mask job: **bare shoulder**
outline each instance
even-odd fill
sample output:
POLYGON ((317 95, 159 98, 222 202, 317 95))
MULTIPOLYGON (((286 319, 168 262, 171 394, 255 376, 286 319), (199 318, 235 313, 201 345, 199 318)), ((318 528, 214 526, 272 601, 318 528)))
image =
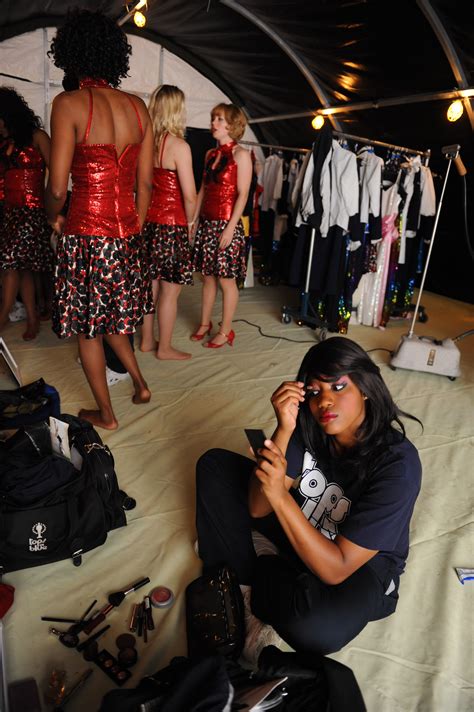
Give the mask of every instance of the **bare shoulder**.
POLYGON ((45 130, 41 129, 36 129, 33 134, 33 143, 39 143, 50 140, 49 139, 49 135, 45 130))
POLYGON ((250 151, 244 148, 240 145, 237 145, 233 152, 234 160, 238 163, 246 164, 247 163, 251 163, 251 156, 250 151))
POLYGON ((175 136, 169 135, 168 140, 176 154, 181 156, 188 155, 191 153, 190 145, 182 138, 175 136))

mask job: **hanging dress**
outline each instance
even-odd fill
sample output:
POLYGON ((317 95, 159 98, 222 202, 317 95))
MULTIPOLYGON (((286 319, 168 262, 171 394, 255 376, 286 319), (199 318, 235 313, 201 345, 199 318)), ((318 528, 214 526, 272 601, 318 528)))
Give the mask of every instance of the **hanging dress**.
POLYGON ((192 271, 193 271, 186 216, 183 198, 176 170, 162 168, 163 153, 168 134, 165 135, 162 141, 158 167, 153 168, 153 190, 144 228, 144 234, 148 255, 150 275, 151 279, 159 279, 171 283, 186 285, 193 285, 192 271))
POLYGON ((360 324, 377 327, 381 325, 389 268, 392 245, 400 238, 396 223, 398 216, 398 208, 401 198, 398 191, 399 177, 396 182, 386 189, 382 190, 381 208, 382 218, 382 239, 376 244, 376 269, 363 274, 353 297, 353 305, 357 304, 357 320, 360 324))
MULTIPOLYGON (((73 187, 66 223, 58 242, 53 309, 53 329, 60 338, 83 333, 90 339, 99 334, 131 334, 142 321, 143 314, 153 311, 151 283, 143 278, 142 271, 147 273, 143 244, 134 197, 137 163, 142 143, 127 144, 119 157, 115 144, 87 144, 93 116, 93 88, 100 89, 111 88, 102 80, 87 79, 80 82, 80 88, 89 91, 89 113, 86 131, 83 140, 76 144, 71 169, 73 187)), ((135 113, 143 137, 143 130, 139 113, 132 99, 128 97, 135 113)))
POLYGON ((0 242, 0 270, 26 270, 38 272, 53 270, 53 254, 49 241, 51 230, 47 222, 44 205, 45 162, 39 151, 32 145, 21 149, 14 147, 9 153, 4 166, 3 183, 4 211, 0 242))
POLYGON ((237 144, 232 141, 209 152, 204 172, 204 195, 201 210, 199 227, 196 235, 193 253, 194 269, 202 274, 225 278, 245 279, 246 271, 246 256, 244 231, 240 219, 235 229, 232 241, 224 250, 219 250, 219 240, 232 215, 233 209, 238 196, 237 183, 237 172, 238 168, 233 156, 233 150, 237 144))

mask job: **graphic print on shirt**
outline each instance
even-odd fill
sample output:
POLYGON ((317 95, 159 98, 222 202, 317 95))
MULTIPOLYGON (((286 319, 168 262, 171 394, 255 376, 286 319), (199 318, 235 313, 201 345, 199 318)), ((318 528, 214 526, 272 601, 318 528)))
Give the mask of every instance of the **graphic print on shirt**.
POLYGON ((329 483, 323 473, 317 466, 317 461, 309 452, 305 452, 302 473, 298 488, 299 494, 303 496, 304 500, 300 506, 302 511, 309 522, 329 539, 335 539, 338 533, 338 525, 344 521, 350 510, 351 501, 345 496, 342 488, 335 483, 329 483))

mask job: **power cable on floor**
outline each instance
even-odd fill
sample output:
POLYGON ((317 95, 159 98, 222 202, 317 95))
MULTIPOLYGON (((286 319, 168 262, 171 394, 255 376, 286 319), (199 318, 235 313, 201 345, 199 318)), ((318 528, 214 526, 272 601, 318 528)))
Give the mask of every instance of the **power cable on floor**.
POLYGON ((266 338, 276 339, 288 341, 293 343, 306 344, 310 344, 308 343, 314 344, 315 342, 314 340, 310 341, 306 340, 296 340, 281 336, 269 335, 264 333, 259 325, 253 323, 241 318, 242 319, 236 319, 232 322, 242 322, 254 327, 258 329, 260 335, 266 338))

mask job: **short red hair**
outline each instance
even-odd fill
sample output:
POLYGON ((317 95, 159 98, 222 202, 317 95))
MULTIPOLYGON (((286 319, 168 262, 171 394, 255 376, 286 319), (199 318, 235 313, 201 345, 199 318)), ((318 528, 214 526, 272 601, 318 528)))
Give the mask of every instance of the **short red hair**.
POLYGON ((247 124, 247 120, 242 110, 233 104, 220 103, 214 107, 211 112, 211 122, 217 113, 223 113, 226 121, 229 127, 229 134, 233 140, 239 140, 244 134, 247 124))

